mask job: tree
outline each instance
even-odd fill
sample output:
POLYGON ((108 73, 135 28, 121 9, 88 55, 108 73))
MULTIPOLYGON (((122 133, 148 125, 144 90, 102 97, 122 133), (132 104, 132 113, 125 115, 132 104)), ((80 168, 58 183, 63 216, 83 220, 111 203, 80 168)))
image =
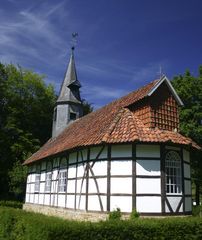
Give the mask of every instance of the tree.
MULTIPOLYGON (((200 145, 202 145, 202 66, 199 67, 199 76, 195 77, 190 74, 189 70, 186 71, 184 75, 175 76, 172 83, 178 94, 182 100, 184 104, 180 111, 180 131, 185 135, 191 138, 200 145)), ((199 204, 200 198, 200 188, 202 184, 202 153, 196 151, 192 153, 192 160, 193 178, 195 186, 195 197, 197 204, 199 204)))
POLYGON ((83 99, 82 100, 83 114, 83 116, 87 115, 87 114, 92 112, 93 110, 92 104, 87 102, 87 100, 83 99))
POLYGON ((44 76, 42 76, 32 72, 13 65, 4 65, 0 63, 0 173, 1 197, 5 196, 9 191, 13 193, 20 194, 20 189, 16 190, 15 186, 20 186, 19 182, 23 179, 24 174, 24 170, 18 166, 33 152, 34 152, 49 139, 51 133, 52 123, 52 114, 56 98, 53 87, 44 83, 44 76), (10 180, 10 186, 8 183, 10 180))
POLYGON ((20 161, 16 161, 18 162, 15 162, 12 168, 8 173, 9 179, 10 179, 9 184, 9 189, 14 195, 15 199, 21 200, 22 199, 23 199, 25 193, 26 187, 27 170, 27 166, 23 166, 21 162, 20 161))

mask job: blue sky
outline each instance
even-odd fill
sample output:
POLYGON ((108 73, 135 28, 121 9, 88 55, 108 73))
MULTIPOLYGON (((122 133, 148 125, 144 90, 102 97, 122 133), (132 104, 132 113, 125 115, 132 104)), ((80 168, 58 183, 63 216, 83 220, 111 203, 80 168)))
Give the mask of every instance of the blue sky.
POLYGON ((13 63, 32 70, 41 74, 46 74, 46 83, 52 83, 58 92, 69 59, 71 42, 71 32, 78 32, 79 36, 75 54, 78 77, 82 85, 82 97, 86 99, 97 108, 157 78, 160 66, 162 66, 162 70, 170 79, 177 74, 182 74, 188 68, 195 76, 202 61, 202 0, 196 0, 160 0, 65 0, 61 1, 51 0, 0 0, 0 61, 4 63, 13 63))

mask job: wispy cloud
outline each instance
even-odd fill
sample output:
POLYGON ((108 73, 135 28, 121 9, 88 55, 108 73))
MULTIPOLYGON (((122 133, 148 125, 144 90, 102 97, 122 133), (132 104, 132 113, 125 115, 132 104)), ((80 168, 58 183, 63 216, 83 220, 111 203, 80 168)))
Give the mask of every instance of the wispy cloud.
POLYGON ((52 18, 56 14, 61 16, 61 14, 65 14, 63 10, 64 6, 64 2, 59 2, 61 3, 55 5, 45 4, 40 8, 34 9, 32 6, 27 9, 22 9, 13 13, 11 18, 9 12, 1 10, 0 19, 1 24, 0 25, 0 48, 1 60, 7 61, 11 55, 12 55, 12 60, 20 62, 23 64, 26 63, 29 58, 36 59, 43 62, 49 62, 48 58, 52 52, 47 50, 49 49, 53 50, 60 48, 65 45, 64 40, 57 33, 58 30, 52 18), (44 48, 45 45, 48 48, 44 48), (12 48, 12 54, 10 53, 12 48), (23 60, 21 57, 23 54, 23 60))
POLYGON ((112 87, 103 86, 99 86, 97 85, 93 86, 85 85, 82 89, 82 90, 81 94, 83 98, 85 98, 88 102, 92 104, 95 109, 97 109, 110 102, 127 94, 128 92, 128 90, 124 89, 120 89, 116 87, 110 88, 112 87))
POLYGON ((131 83, 132 82, 140 83, 154 80, 156 77, 156 79, 159 78, 160 74, 160 70, 161 72, 161 74, 166 74, 166 72, 169 67, 169 62, 165 59, 162 60, 162 61, 150 63, 144 66, 140 67, 134 69, 133 74, 131 79, 131 83))
POLYGON ((103 99, 107 98, 114 99, 118 98, 122 96, 127 92, 126 90, 113 88, 101 86, 86 86, 83 88, 83 92, 91 99, 103 99))

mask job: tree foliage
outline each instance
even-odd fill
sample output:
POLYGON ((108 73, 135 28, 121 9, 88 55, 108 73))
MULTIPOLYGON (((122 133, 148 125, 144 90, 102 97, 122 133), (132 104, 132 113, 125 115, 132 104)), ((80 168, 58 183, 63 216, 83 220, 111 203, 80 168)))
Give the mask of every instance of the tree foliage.
POLYGON ((41 145, 47 141, 50 136, 52 124, 52 113, 55 101, 55 95, 53 87, 50 85, 45 85, 44 78, 45 77, 13 65, 4 65, 0 63, 0 173, 1 197, 6 194, 9 190, 20 194, 20 190, 15 188, 14 185, 25 175, 24 170, 19 166, 29 155, 37 150, 41 145), (10 180, 10 189, 8 183, 10 180), (20 170, 22 175, 20 177, 20 170))
POLYGON ((198 144, 202 144, 202 67, 201 65, 199 73, 200 71, 200 73, 198 77, 193 77, 187 69, 186 74, 175 77, 173 81, 172 82, 178 94, 182 100, 184 104, 184 105, 181 110, 180 115, 180 128, 181 132, 195 140, 198 144))
MULTIPOLYGON (((196 77, 192 76, 188 70, 186 71, 184 75, 180 75, 175 77, 172 82, 173 85, 184 104, 180 111, 180 131, 185 135, 191 138, 200 145, 202 146, 202 65, 199 68, 199 75, 196 77)), ((196 200, 199 204, 199 198, 200 188, 202 185, 202 153, 196 151, 192 153, 192 159, 193 177, 195 185, 196 193, 196 200)))
POLYGON ((87 101, 88 100, 82 99, 83 114, 84 116, 92 112, 93 110, 92 104, 87 101))

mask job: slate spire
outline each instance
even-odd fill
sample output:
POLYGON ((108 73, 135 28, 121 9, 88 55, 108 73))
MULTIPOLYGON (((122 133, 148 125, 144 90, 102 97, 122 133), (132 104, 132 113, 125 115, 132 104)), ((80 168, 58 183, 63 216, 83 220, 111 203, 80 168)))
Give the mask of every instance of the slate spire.
POLYGON ((69 62, 64 78, 63 83, 62 83, 58 99, 57 98, 57 102, 70 101, 74 102, 81 103, 81 101, 79 89, 81 86, 81 85, 77 77, 74 55, 74 47, 72 47, 71 52, 71 54, 69 62))
POLYGON ((69 63, 64 77, 63 82, 60 89, 59 96, 56 102, 56 106, 54 109, 53 124, 52 133, 52 137, 56 137, 58 135, 73 121, 79 118, 83 115, 82 103, 80 95, 80 90, 81 85, 77 77, 77 75, 74 56, 74 47, 71 48, 71 53, 69 63))

